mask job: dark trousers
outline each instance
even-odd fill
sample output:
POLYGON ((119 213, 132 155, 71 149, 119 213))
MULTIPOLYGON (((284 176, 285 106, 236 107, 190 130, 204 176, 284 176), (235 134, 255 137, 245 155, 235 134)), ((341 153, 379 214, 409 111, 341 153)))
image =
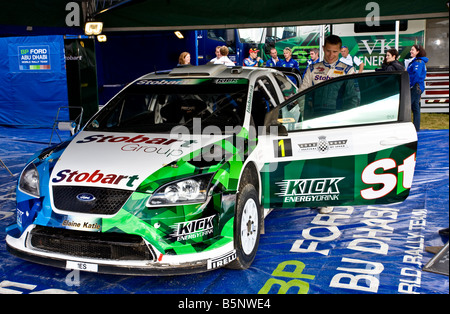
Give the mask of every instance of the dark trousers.
POLYGON ((419 84, 415 84, 411 89, 411 108, 413 115, 413 123, 417 131, 421 130, 420 129, 420 101, 422 92, 420 88, 419 84))

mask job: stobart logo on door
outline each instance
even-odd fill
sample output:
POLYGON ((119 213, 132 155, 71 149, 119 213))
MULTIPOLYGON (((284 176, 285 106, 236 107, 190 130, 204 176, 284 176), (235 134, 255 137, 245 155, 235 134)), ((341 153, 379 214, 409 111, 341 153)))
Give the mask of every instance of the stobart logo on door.
POLYGON ((277 193, 275 194, 284 197, 284 202, 299 202, 322 201, 338 200, 340 192, 338 187, 338 183, 345 178, 343 177, 337 177, 333 178, 319 178, 301 179, 285 180, 275 183, 281 187, 281 193, 277 193))

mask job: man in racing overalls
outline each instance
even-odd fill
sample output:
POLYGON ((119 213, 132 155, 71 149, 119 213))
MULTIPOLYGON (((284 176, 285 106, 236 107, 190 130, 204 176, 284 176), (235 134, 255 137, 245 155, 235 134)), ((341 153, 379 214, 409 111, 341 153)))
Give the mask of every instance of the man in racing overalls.
POLYGON ((255 48, 251 48, 249 51, 249 57, 243 60, 243 66, 254 67, 258 67, 262 66, 263 62, 263 60, 256 54, 260 51, 259 50, 255 48))
MULTIPOLYGON (((335 35, 330 35, 325 39, 325 43, 323 47, 324 53, 324 61, 309 65, 304 76, 302 84, 300 87, 299 91, 305 90, 307 88, 320 83, 326 80, 348 74, 356 73, 353 67, 339 61, 339 55, 342 44, 340 37, 335 35)), ((313 209, 318 209, 322 215, 332 212, 333 207, 313 207, 313 209)), ((325 99, 328 95, 323 95, 325 99)))
POLYGON ((336 77, 348 74, 356 73, 353 67, 339 61, 339 55, 342 44, 340 37, 335 35, 330 35, 325 39, 325 43, 323 47, 324 53, 324 61, 309 65, 304 76, 302 84, 299 91, 301 91, 309 87, 317 84, 323 81, 336 77))

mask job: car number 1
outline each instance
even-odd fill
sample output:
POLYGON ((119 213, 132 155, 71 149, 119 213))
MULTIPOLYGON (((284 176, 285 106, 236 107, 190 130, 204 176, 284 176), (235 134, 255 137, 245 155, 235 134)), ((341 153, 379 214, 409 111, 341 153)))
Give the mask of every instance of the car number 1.
POLYGON ((292 146, 291 139, 287 138, 289 139, 286 139, 274 140, 274 144, 273 142, 274 148, 274 153, 276 158, 279 157, 291 157, 292 155, 292 146))

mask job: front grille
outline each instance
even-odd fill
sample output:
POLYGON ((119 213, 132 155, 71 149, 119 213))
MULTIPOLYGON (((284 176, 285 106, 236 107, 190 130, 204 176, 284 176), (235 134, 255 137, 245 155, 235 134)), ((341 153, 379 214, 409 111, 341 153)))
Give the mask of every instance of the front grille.
POLYGON ((88 232, 55 228, 48 227, 36 226, 31 232, 31 244, 34 248, 50 252, 65 254, 73 256, 113 260, 155 260, 155 255, 140 236, 120 233, 108 233, 88 232))
POLYGON ((117 213, 129 198, 133 191, 93 187, 75 186, 53 186, 53 194, 54 206, 58 209, 64 211, 80 213, 106 215, 113 215, 117 213), (82 194, 90 194, 96 198, 90 201, 83 201, 76 197, 82 194))

